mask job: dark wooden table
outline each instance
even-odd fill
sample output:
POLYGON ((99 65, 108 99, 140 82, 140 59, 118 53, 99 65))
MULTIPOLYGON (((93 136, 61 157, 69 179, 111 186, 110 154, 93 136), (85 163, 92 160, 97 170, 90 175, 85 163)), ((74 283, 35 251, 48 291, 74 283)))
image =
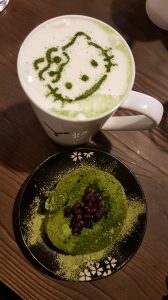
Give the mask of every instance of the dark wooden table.
POLYGON ((160 300, 167 295, 166 280, 168 273, 168 157, 167 153, 168 117, 168 33, 156 27, 149 20, 145 12, 145 0, 91 0, 64 0, 60 1, 52 0, 43 1, 27 0, 11 0, 7 10, 0 15, 0 163, 0 267, 0 277, 3 282, 24 299, 35 299, 84 300, 88 299, 97 300, 107 300, 111 299, 118 300, 160 300), (16 67, 17 55, 21 44, 26 35, 38 24, 50 18, 66 14, 80 14, 92 16, 104 21, 113 26, 126 38, 132 50, 135 59, 137 71, 134 89, 146 93, 158 98, 163 103, 165 111, 163 119, 159 127, 151 131, 135 132, 99 132, 92 141, 98 147, 116 155, 124 161, 136 174, 143 188, 147 200, 148 210, 148 222, 146 234, 142 244, 134 258, 120 271, 105 279, 89 283, 75 283, 59 281, 39 272, 27 261, 15 240, 12 222, 12 214, 16 196, 22 184, 29 174, 39 163, 52 154, 58 152, 61 148, 49 139, 43 131, 34 114, 27 98, 18 81, 16 67))

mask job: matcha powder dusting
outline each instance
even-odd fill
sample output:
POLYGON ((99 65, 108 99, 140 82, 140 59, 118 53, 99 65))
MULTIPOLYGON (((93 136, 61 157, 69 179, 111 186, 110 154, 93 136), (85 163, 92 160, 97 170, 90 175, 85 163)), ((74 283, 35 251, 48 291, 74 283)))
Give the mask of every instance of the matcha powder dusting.
MULTIPOLYGON (((109 257, 113 257, 114 261, 117 267, 117 261, 114 257, 120 253, 117 252, 121 243, 128 238, 126 236, 130 236, 135 230, 139 220, 139 216, 146 212, 146 207, 141 198, 137 198, 132 196, 127 199, 127 209, 126 213, 125 218, 122 223, 120 223, 118 228, 116 231, 114 226, 111 226, 108 235, 109 239, 108 242, 104 248, 92 251, 83 253, 77 253, 73 255, 69 253, 68 255, 52 249, 50 247, 45 241, 43 233, 45 226, 46 211, 45 214, 40 212, 40 201, 41 203, 40 196, 35 198, 30 208, 29 213, 27 217, 24 222, 24 238, 28 246, 28 247, 39 246, 39 251, 46 251, 46 255, 48 255, 48 259, 52 262, 52 272, 60 278, 73 281, 90 280, 92 275, 97 274, 96 272, 101 273, 98 275, 106 276, 110 273, 105 272, 102 266, 105 264, 109 257), (95 271, 98 265, 99 271, 95 271)), ((103 235, 100 234, 100 241, 102 244, 103 235)), ((56 222, 56 228, 59 226, 56 222)), ((93 243, 95 242, 93 238, 93 243)))
POLYGON ((109 250, 108 246, 107 248, 103 249, 105 250, 98 251, 94 253, 83 255, 78 255, 74 256, 68 255, 70 256, 59 254, 57 258, 56 257, 56 262, 59 266, 59 270, 55 272, 55 275, 66 279, 67 280, 73 280, 75 281, 79 279, 79 275, 80 271, 86 267, 89 264, 93 262, 95 263, 104 258, 107 254, 109 250))
POLYGON ((83 273, 82 271, 86 270, 87 266, 91 263, 91 264, 95 264, 100 261, 105 260, 108 255, 113 256, 114 250, 116 251, 119 244, 122 240, 126 239, 127 236, 131 234, 134 229, 140 215, 145 213, 145 206, 140 200, 136 199, 130 199, 126 218, 121 229, 120 233, 115 237, 112 229, 112 234, 114 238, 114 243, 110 245, 103 250, 88 254, 84 255, 78 255, 74 256, 68 255, 58 254, 55 260, 56 265, 58 265, 58 269, 55 271, 55 275, 67 280, 71 280, 76 281, 80 280, 80 274, 83 273))
POLYGON ((24 236, 28 246, 33 246, 42 241, 41 232, 41 227, 43 223, 43 221, 45 217, 43 214, 39 214, 38 211, 40 203, 40 198, 36 197, 34 200, 34 201, 30 208, 30 218, 25 220, 24 225, 26 228, 26 232, 24 236))
POLYGON ((127 217, 122 227, 119 235, 118 240, 121 240, 125 238, 132 232, 138 220, 138 217, 145 212, 145 205, 139 201, 131 201, 130 199, 129 204, 127 215, 127 217))

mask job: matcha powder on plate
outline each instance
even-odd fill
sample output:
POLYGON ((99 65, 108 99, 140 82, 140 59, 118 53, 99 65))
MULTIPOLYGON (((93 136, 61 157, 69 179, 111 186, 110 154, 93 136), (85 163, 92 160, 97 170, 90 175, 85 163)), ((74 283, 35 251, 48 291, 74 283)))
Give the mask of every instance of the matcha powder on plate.
MULTIPOLYGON (((33 251, 33 247, 36 247, 38 244, 38 251, 45 251, 46 255, 48 255, 48 259, 52 261, 52 273, 60 278, 73 281, 84 280, 82 278, 87 280, 91 280, 91 276, 87 275, 92 269, 92 274, 96 272, 95 266, 101 264, 102 262, 107 260, 107 257, 113 257, 117 251, 119 244, 126 239, 130 235, 135 231, 135 227, 138 222, 139 216, 146 212, 146 208, 144 203, 142 203, 142 198, 132 197, 127 198, 128 203, 128 207, 125 218, 119 230, 115 230, 113 226, 111 228, 108 234, 110 234, 109 239, 109 245, 105 246, 105 248, 86 254, 78 254, 74 255, 62 254, 59 251, 51 249, 49 245, 45 243, 45 240, 43 236, 44 220, 47 214, 40 213, 40 197, 36 197, 30 207, 29 214, 25 220, 23 224, 24 228, 24 232, 23 237, 26 242, 28 247, 33 251), (85 274, 85 277, 80 277, 80 274, 85 274)), ((99 273, 101 274, 103 268, 101 266, 99 273)), ((38 259, 38 255, 36 251, 35 257, 38 259)), ((109 273, 105 272, 108 274, 102 276, 107 276, 109 273)))
MULTIPOLYGON (((96 263, 100 261, 105 260, 108 255, 112 256, 115 248, 115 251, 118 245, 118 243, 127 238, 133 231, 138 220, 138 217, 145 212, 145 206, 140 200, 136 199, 136 202, 133 198, 133 200, 129 200, 129 204, 127 214, 127 216, 124 222, 120 232, 118 236, 114 237, 114 234, 112 230, 112 234, 114 238, 114 244, 112 244, 100 251, 84 255, 75 255, 77 256, 58 254, 55 259, 55 263, 59 266, 57 270, 55 271, 55 275, 56 275, 67 280, 70 280, 75 281, 80 280, 79 276, 80 276, 81 271, 85 270, 90 262, 92 263, 96 263)), ((88 280, 90 280, 89 278, 88 276, 88 280)))
MULTIPOLYGON (((88 254, 71 256, 73 255, 67 255, 61 254, 56 252, 51 254, 52 258, 53 272, 58 277, 68 280, 78 281, 80 272, 84 270, 89 262, 93 262, 95 263, 106 258, 109 255, 113 255, 114 247, 116 250, 118 242, 120 242, 133 232, 135 226, 138 220, 138 217, 145 212, 145 205, 139 201, 133 201, 129 200, 129 204, 126 218, 124 222, 119 235, 116 238, 112 229, 112 234, 114 237, 114 244, 112 244, 100 251, 95 252, 88 254)), ((45 215, 39 214, 38 212, 39 202, 39 198, 35 198, 34 203, 31 209, 30 214, 31 212, 31 217, 27 220, 25 222, 27 230, 24 237, 26 241, 28 246, 35 246, 40 243, 41 247, 46 247, 43 241, 41 234, 41 228, 45 215)), ((50 251, 48 253, 50 256, 50 251)))

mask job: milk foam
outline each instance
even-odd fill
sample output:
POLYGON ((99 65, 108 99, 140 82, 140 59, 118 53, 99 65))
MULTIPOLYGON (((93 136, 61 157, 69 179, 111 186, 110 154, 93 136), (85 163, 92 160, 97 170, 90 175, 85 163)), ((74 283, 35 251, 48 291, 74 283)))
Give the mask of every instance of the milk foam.
MULTIPOLYGON (((67 16, 67 17, 52 19, 46 23, 42 24, 30 33, 24 42, 20 50, 18 61, 18 71, 22 86, 30 98, 39 106, 44 110, 54 114, 63 115, 61 116, 74 119, 85 119, 94 117, 102 114, 110 110, 114 107, 121 101, 122 97, 126 94, 133 76, 133 65, 131 59, 131 55, 123 39, 112 29, 99 21, 89 18, 74 16, 67 16), (47 49, 54 47, 58 48, 56 55, 62 58, 62 62, 65 58, 62 48, 68 43, 77 32, 83 32, 90 36, 93 42, 99 45, 104 49, 112 48, 111 52, 114 56, 113 61, 116 65, 112 67, 106 78, 96 92, 84 99, 70 102, 70 103, 59 100, 54 101, 53 97, 50 95, 46 97, 47 92, 46 87, 49 82, 51 82, 51 78, 46 71, 45 82, 39 79, 37 72, 33 67, 33 61, 38 58, 43 57, 47 49)), ((105 63, 100 54, 100 50, 94 47, 88 46, 86 39, 81 36, 76 41, 67 51, 70 60, 62 72, 60 80, 54 84, 58 89, 61 94, 70 99, 74 99, 94 85, 97 81, 105 73, 105 63), (94 59, 98 63, 98 67, 92 67, 90 61, 94 59), (73 85, 71 89, 66 89, 65 82, 69 82, 73 85), (86 82, 81 80, 82 75, 87 75, 89 79, 86 82)), ((41 63, 41 67, 45 67, 45 63, 41 63)), ((49 71, 55 71, 53 67, 49 71)))

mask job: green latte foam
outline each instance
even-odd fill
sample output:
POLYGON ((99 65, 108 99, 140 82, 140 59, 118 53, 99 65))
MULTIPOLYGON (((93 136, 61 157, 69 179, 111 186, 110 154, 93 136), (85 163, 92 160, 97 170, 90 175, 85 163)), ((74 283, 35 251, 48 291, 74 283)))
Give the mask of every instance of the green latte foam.
POLYGON ((87 103, 83 101, 77 102, 77 110, 73 109, 73 105, 71 109, 65 109, 64 106, 59 109, 57 109, 54 107, 50 109, 50 112, 56 115, 58 115, 72 119, 80 119, 83 114, 87 119, 92 118, 101 115, 117 106, 120 101, 121 97, 115 97, 115 98, 110 95, 97 95, 99 94, 91 96, 87 99, 87 103))
POLYGON ((98 20, 89 17, 79 16, 63 16, 48 20, 33 30, 22 45, 19 55, 18 65, 19 75, 22 84, 26 92, 36 105, 44 110, 52 114, 64 117, 68 119, 86 120, 92 118, 111 112, 114 107, 118 105, 129 90, 132 84, 134 75, 134 65, 131 53, 125 41, 113 28, 98 20))

